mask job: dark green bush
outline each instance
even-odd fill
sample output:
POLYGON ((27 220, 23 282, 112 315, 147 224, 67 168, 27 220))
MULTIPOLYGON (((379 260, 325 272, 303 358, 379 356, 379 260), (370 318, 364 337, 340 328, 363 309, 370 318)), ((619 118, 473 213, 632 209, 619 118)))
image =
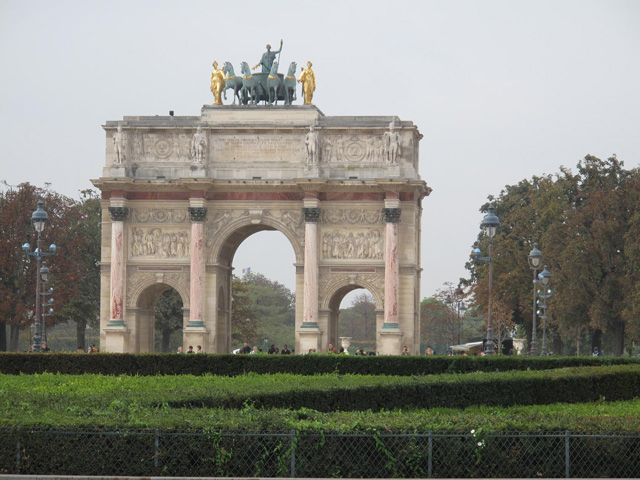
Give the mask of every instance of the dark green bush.
POLYGON ((169 375, 184 374, 201 375, 207 373, 226 376, 234 376, 252 372, 260 374, 287 373, 310 375, 331 373, 371 375, 400 375, 404 376, 481 371, 488 372, 515 370, 544 370, 568 367, 610 365, 640 363, 640 359, 604 357, 558 357, 534 358, 518 356, 475 357, 469 356, 452 357, 396 356, 361 357, 342 355, 252 355, 208 354, 204 355, 152 354, 58 354, 0 353, 0 373, 10 374, 57 373, 72 374, 139 375, 169 375))

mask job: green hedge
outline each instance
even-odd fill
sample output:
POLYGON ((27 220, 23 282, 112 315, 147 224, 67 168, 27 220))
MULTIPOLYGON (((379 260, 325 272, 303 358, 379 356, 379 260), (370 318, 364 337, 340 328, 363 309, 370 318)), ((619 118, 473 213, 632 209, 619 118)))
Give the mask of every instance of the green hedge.
POLYGON ((156 354, 66 354, 0 353, 0 373, 10 374, 59 373, 70 374, 141 375, 212 374, 226 376, 235 376, 252 372, 260 374, 286 373, 309 375, 330 373, 372 375, 399 375, 406 376, 447 373, 461 373, 479 371, 489 372, 515 370, 544 370, 568 367, 631 364, 640 364, 640 359, 635 358, 593 357, 540 357, 506 356, 484 357, 462 356, 457 357, 435 356, 391 356, 361 357, 342 355, 247 355, 213 354, 198 355, 156 354))

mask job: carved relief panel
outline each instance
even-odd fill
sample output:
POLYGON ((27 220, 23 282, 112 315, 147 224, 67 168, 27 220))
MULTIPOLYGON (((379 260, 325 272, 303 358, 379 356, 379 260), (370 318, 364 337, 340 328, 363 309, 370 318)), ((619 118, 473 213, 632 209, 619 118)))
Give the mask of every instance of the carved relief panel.
POLYGON ((327 259, 340 259, 379 260, 383 259, 384 251, 384 237, 380 229, 360 230, 328 230, 323 230, 322 237, 322 258, 327 259))
POLYGON ((129 254, 131 258, 176 258, 185 259, 189 257, 190 241, 190 232, 186 229, 151 227, 153 228, 133 227, 130 232, 130 245, 129 254))

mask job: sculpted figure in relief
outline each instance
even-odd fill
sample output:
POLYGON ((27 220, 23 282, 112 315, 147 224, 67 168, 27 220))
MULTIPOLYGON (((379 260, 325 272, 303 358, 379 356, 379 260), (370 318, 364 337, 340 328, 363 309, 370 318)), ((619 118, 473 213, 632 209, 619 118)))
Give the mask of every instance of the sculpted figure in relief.
POLYGON ((114 156, 113 161, 114 164, 122 164, 125 158, 125 135, 122 131, 122 126, 119 124, 116 131, 113 136, 113 142, 114 148, 113 152, 114 156))
POLYGON ((183 230, 175 232, 163 232, 163 230, 158 228, 148 229, 145 233, 144 229, 137 228, 133 228, 131 234, 131 253, 132 257, 150 257, 173 258, 185 258, 189 256, 189 235, 187 231, 183 230))
POLYGON ((305 142, 307 153, 307 165, 317 165, 320 147, 319 137, 315 129, 314 125, 310 125, 310 130, 307 134, 305 138, 305 142))
POLYGON ((202 126, 199 125, 197 128, 197 132, 193 135, 191 147, 191 155, 195 163, 203 163, 205 158, 206 150, 206 135, 202 131, 202 126))
POLYGON ((347 234, 339 231, 327 232, 323 235, 322 242, 322 249, 323 257, 329 259, 383 259, 383 252, 382 237, 379 231, 375 230, 367 232, 359 232, 355 233, 351 232, 347 234))
POLYGON ((302 67, 302 73, 298 80, 302 84, 304 100, 304 105, 313 105, 312 101, 314 92, 316 88, 316 81, 315 74, 312 69, 312 63, 309 61, 306 69, 302 67))
POLYGON ((389 126, 389 131, 385 132, 383 136, 383 140, 385 157, 385 161, 390 164, 397 164, 397 156, 401 154, 401 147, 400 134, 395 129, 395 125, 392 121, 389 126))

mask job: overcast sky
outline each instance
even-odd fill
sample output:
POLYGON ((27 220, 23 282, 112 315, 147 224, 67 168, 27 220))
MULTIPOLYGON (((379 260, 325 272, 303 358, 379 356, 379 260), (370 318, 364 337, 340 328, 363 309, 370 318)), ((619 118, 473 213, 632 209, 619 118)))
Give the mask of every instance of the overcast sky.
MULTIPOLYGON (((561 165, 572 168, 588 153, 605 159, 615 152, 628 168, 639 166, 640 152, 640 1, 511 1, 244 1, 16 1, 0 0, 0 178, 14 185, 27 181, 40 187, 49 181, 55 191, 77 198, 80 190, 91 187, 90 180, 100 177, 104 160, 105 133, 100 125, 127 115, 199 115, 202 105, 212 103, 209 82, 211 61, 256 64, 268 42, 275 47, 284 38, 281 64, 313 62, 318 81, 314 102, 326 115, 396 115, 417 124, 424 137, 420 145, 420 174, 434 192, 423 201, 422 296, 429 296, 448 281, 455 282, 467 273, 464 268, 483 215, 478 211, 489 195, 498 195, 504 186, 533 176, 557 172, 561 165)), ((241 245, 233 265, 238 269, 249 267, 294 288, 294 274, 293 251, 281 234, 264 232, 249 238, 241 245)))

